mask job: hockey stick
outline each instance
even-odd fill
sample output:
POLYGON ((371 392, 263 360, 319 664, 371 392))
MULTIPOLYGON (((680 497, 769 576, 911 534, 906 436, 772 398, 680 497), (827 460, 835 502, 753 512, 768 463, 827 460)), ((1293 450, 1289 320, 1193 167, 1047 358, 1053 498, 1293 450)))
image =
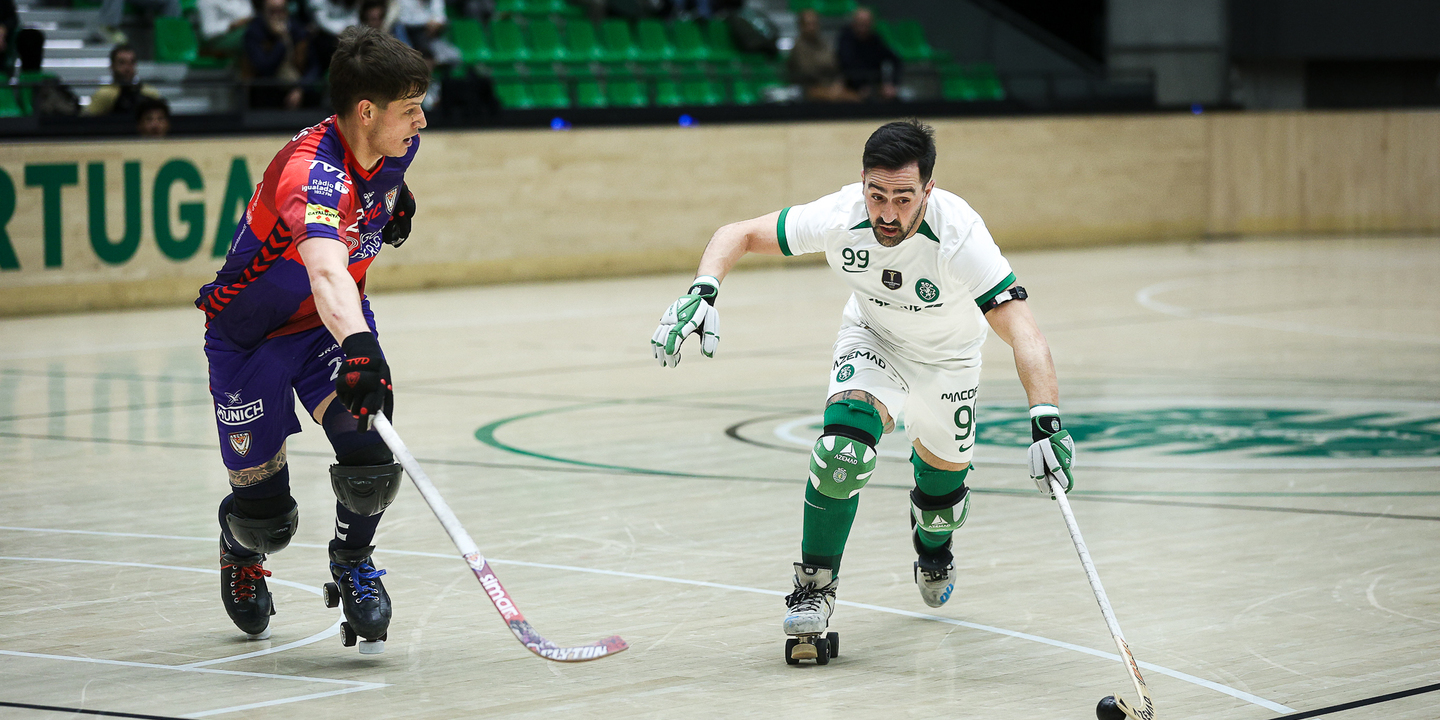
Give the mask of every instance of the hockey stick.
POLYGON ((1137 664, 1124 638, 1090 556, 1065 493, 1065 488, 1055 476, 1047 473, 1053 495, 1059 505, 1074 544, 1110 633, 1113 638, 1132 681, 1135 690, 1144 704, 1138 709, 1125 701, 1118 692, 1114 696, 1116 707, 1132 720, 1153 720, 1156 716, 1152 700, 1137 664))
POLYGON ((383 414, 377 414, 374 419, 374 426, 422 495, 483 587, 496 609, 519 641, 537 655, 548 660, 563 662, 582 662, 610 656, 628 648, 628 644, 618 636, 612 636, 590 644, 572 647, 559 647, 539 635, 530 625, 501 584, 476 545, 383 414))

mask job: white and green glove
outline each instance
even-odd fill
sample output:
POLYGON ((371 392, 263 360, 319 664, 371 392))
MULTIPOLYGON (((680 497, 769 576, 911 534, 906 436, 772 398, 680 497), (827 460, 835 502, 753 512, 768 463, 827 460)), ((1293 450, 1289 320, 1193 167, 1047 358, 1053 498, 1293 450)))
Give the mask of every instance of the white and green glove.
POLYGON ((1057 406, 1041 404, 1030 409, 1033 442, 1028 448, 1028 457, 1032 477, 1042 492, 1053 497, 1053 491, 1048 477, 1058 478, 1066 493, 1072 489, 1074 480, 1071 468, 1075 452, 1073 440, 1068 431, 1062 429, 1057 406))
POLYGON ((713 306, 718 295, 719 280, 710 276, 701 276, 696 278, 687 292, 678 299, 666 310, 651 341, 654 356, 664 367, 675 367, 680 359, 680 349, 684 340, 691 334, 701 334, 701 352, 708 357, 713 357, 719 341, 719 327, 718 310, 713 306))

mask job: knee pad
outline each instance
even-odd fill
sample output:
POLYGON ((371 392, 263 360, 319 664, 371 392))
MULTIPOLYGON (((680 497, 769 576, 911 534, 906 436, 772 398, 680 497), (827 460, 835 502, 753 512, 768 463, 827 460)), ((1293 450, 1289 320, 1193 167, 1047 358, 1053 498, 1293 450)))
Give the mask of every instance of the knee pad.
POLYGON ((821 494, 838 499, 847 499, 857 494, 873 475, 878 457, 874 449, 883 430, 883 425, 878 410, 867 403, 855 400, 843 400, 827 406, 824 416, 824 431, 812 450, 808 481, 821 494))
POLYGON ((355 466, 338 464, 330 466, 332 488, 341 505, 352 512, 366 517, 380 514, 395 500, 402 482, 402 468, 397 462, 388 464, 355 466))
POLYGON ((289 498, 289 510, 281 515, 268 518, 252 518, 238 515, 234 512, 227 513, 225 517, 226 525, 235 541, 251 552, 266 554, 277 552, 285 548, 298 530, 298 504, 289 498))
POLYGON ((962 527, 968 515, 970 503, 968 487, 962 485, 958 490, 943 496, 933 496, 925 494, 918 489, 913 489, 910 494, 912 508, 911 521, 912 527, 934 534, 949 534, 962 527))

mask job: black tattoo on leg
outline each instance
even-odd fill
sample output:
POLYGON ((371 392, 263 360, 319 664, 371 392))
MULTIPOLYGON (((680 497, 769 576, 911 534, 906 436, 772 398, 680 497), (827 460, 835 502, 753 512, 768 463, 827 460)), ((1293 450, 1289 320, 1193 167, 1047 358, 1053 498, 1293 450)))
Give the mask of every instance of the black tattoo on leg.
POLYGON ((895 427, 895 423, 888 410, 874 395, 860 389, 852 389, 837 393, 828 399, 827 405, 849 399, 864 402, 876 408, 880 414, 883 424, 883 433, 887 434, 893 431, 895 427))
POLYGON ((229 470, 229 483, 235 487, 242 487, 256 484, 274 476, 286 464, 286 449, 284 444, 274 457, 260 466, 238 470, 229 470))

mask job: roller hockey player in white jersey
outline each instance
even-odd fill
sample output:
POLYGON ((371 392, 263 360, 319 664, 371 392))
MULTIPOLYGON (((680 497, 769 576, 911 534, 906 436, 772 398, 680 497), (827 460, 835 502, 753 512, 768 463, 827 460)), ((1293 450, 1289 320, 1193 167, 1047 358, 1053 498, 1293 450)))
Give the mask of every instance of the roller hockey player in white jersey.
POLYGON ((935 187, 931 178, 936 156, 932 129, 915 120, 886 124, 873 133, 864 147, 861 180, 819 200, 720 228, 705 248, 697 276, 688 291, 667 309, 651 342, 656 359, 669 368, 679 363, 681 343, 691 334, 700 335, 702 353, 712 357, 720 340, 716 300, 722 279, 746 253, 794 255, 824 251, 829 265, 852 289, 835 346, 822 433, 812 451, 805 494, 801 562, 794 563, 794 591, 786 599, 786 662, 814 659, 822 665, 837 653, 838 635, 826 632, 835 602, 841 559, 858 504, 858 495, 876 470, 878 439, 895 428, 893 418, 903 407, 915 485, 910 495, 914 578, 924 603, 937 608, 949 599, 956 583, 951 535, 965 523, 970 503, 965 481, 976 437, 976 398, 987 325, 1012 347, 1019 376, 1030 405, 1033 444, 1029 448, 1031 477, 1049 495, 1048 473, 1070 491, 1073 442, 1058 417, 1058 383, 1048 346, 1025 301, 1026 295, 978 214, 960 197, 935 187))

